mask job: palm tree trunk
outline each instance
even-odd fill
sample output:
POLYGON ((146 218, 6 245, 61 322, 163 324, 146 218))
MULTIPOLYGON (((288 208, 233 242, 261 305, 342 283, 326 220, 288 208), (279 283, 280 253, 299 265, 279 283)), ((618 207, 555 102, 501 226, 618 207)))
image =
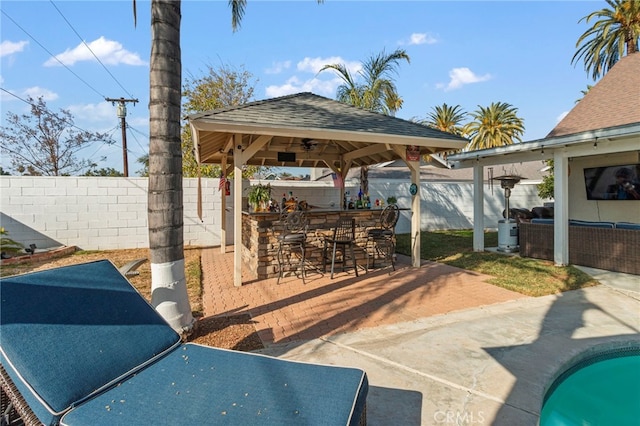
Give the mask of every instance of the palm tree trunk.
POLYGON ((152 304, 168 323, 179 333, 189 333, 193 327, 194 322, 187 294, 184 261, 182 164, 180 115, 181 99, 181 61, 180 38, 181 4, 179 0, 151 0, 151 21, 152 37, 150 67, 150 136, 149 159, 148 216, 152 280, 152 304))

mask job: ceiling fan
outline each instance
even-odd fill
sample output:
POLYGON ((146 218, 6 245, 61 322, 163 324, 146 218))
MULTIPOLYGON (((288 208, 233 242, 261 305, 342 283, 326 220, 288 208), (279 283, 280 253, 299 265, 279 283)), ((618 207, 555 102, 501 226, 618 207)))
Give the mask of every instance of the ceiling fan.
POLYGON ((305 138, 301 140, 301 145, 302 149, 308 152, 313 150, 317 147, 318 141, 313 139, 305 138))

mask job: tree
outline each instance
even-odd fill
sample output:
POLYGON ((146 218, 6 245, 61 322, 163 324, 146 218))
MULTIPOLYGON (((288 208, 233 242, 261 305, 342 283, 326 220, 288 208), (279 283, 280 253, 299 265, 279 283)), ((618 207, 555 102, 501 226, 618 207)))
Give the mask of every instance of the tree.
POLYGON ((31 106, 31 113, 20 115, 9 112, 7 116, 8 126, 0 126, 1 151, 10 156, 12 169, 20 174, 36 176, 61 176, 78 174, 96 167, 95 163, 89 159, 84 159, 77 157, 80 151, 96 141, 108 144, 116 143, 106 134, 86 131, 75 127, 73 117, 69 111, 61 109, 58 114, 49 111, 45 102, 41 97, 36 101, 29 96, 27 100, 31 106))
POLYGON ((577 50, 572 59, 572 65, 579 60, 584 60, 586 73, 591 73, 592 78, 596 80, 603 75, 623 56, 637 52, 640 35, 640 0, 605 0, 611 8, 604 8, 581 18, 579 22, 584 21, 588 24, 593 18, 597 19, 590 28, 581 35, 576 43, 577 50))
POLYGON ((505 102, 492 103, 489 107, 480 107, 474 112, 470 113, 472 121, 466 124, 464 130, 471 140, 465 149, 472 150, 489 148, 513 144, 515 140, 522 142, 521 137, 524 132, 524 120, 517 116, 517 108, 505 102))
POLYGON ((137 171, 138 175, 142 177, 148 177, 149 175, 149 156, 150 155, 146 154, 137 159, 136 161, 137 163, 142 165, 143 169, 137 171))
POLYGON ((337 100, 371 111, 383 113, 389 115, 394 115, 402 107, 403 99, 398 95, 396 86, 390 74, 397 72, 400 60, 405 60, 410 64, 410 58, 404 49, 398 49, 388 55, 384 50, 380 53, 371 57, 366 61, 362 63, 362 67, 357 76, 353 76, 344 64, 329 64, 322 67, 320 72, 329 69, 334 70, 344 82, 337 89, 337 100))
POLYGON ((438 130, 460 136, 464 135, 464 127, 463 122, 466 118, 467 114, 460 105, 450 106, 445 103, 441 106, 437 106, 433 107, 432 111, 428 113, 426 119, 418 120, 418 122, 438 130))
MULTIPOLYGON (((410 58, 404 49, 398 49, 388 55, 384 50, 380 53, 372 56, 362 63, 362 67, 357 76, 353 76, 344 64, 328 64, 322 67, 319 72, 329 69, 335 71, 344 82, 337 89, 337 100, 371 111, 393 116, 402 107, 403 101, 399 95, 391 74, 396 73, 400 61, 405 60, 410 64, 410 58)), ((361 189, 364 193, 368 193, 368 169, 364 165, 361 169, 361 189)))
POLYGON ((94 169, 96 168, 91 169, 84 174, 84 176, 92 176, 115 177, 122 177, 125 175, 121 172, 113 168, 109 167, 109 168, 94 169))
POLYGON ((150 66, 150 99, 149 103, 150 123, 148 208, 149 237, 152 279, 152 305, 176 331, 187 334, 192 331, 195 322, 192 315, 187 293, 184 259, 182 163, 180 113, 181 93, 181 59, 180 38, 181 2, 173 0, 151 0, 151 30, 152 34, 150 66))
POLYGON ((547 170, 547 174, 543 176, 541 183, 537 185, 538 192, 538 196, 543 199, 554 199, 554 163, 553 159, 549 159, 544 161, 546 162, 548 168, 547 170))
MULTIPOLYGON (((464 132, 464 126, 463 122, 466 118, 467 114, 460 105, 450 106, 443 102, 443 105, 433 107, 431 112, 428 113, 426 119, 416 120, 419 123, 441 131, 450 133, 459 136, 463 136, 464 132)), ((456 153, 461 150, 451 150, 440 153, 445 158, 450 154, 456 153)), ((428 161, 432 158, 429 154, 426 159, 428 161)))
MULTIPOLYGON (((182 106, 184 115, 240 105, 249 102, 253 97, 255 83, 252 74, 243 69, 237 70, 224 65, 216 69, 209 64, 207 73, 202 77, 189 76, 183 86, 183 97, 185 101, 182 106)), ((198 177, 198 165, 196 160, 190 126, 184 124, 182 132, 183 177, 198 177)), ((206 177, 219 177, 221 172, 218 165, 200 165, 200 175, 206 177)), ((248 177, 258 170, 256 166, 249 166, 242 173, 248 177)))

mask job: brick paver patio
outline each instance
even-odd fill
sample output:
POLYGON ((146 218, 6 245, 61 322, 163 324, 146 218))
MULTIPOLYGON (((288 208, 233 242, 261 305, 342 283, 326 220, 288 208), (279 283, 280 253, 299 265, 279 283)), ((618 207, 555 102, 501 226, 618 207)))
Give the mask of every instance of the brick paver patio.
POLYGON ((418 319, 424 317, 526 297, 520 294, 485 283, 489 276, 433 262, 424 262, 420 268, 411 268, 407 257, 399 256, 395 272, 389 267, 363 273, 356 277, 353 271, 336 273, 332 281, 328 273, 310 272, 304 285, 301 279, 292 275, 284 278, 276 285, 276 279, 256 281, 243 276, 243 287, 233 287, 233 247, 227 247, 227 252, 222 254, 219 247, 205 248, 202 253, 204 312, 206 316, 230 315, 247 313, 251 315, 259 335, 265 345, 317 338, 322 336, 418 319))

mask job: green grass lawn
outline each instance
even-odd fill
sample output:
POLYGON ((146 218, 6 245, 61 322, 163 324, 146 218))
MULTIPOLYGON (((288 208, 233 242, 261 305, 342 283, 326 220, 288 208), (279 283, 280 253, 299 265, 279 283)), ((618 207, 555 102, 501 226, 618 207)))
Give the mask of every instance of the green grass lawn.
MULTIPOLYGON (((488 252, 473 252, 473 232, 469 230, 421 232, 421 259, 444 263, 449 265, 490 275, 495 277, 488 281, 492 284, 530 296, 542 296, 599 284, 589 276, 572 266, 558 267, 549 261, 488 252)), ((409 234, 398 234, 396 252, 407 255, 411 255, 409 234)), ((498 247, 498 242, 497 232, 486 232, 485 237, 485 247, 498 247)))

